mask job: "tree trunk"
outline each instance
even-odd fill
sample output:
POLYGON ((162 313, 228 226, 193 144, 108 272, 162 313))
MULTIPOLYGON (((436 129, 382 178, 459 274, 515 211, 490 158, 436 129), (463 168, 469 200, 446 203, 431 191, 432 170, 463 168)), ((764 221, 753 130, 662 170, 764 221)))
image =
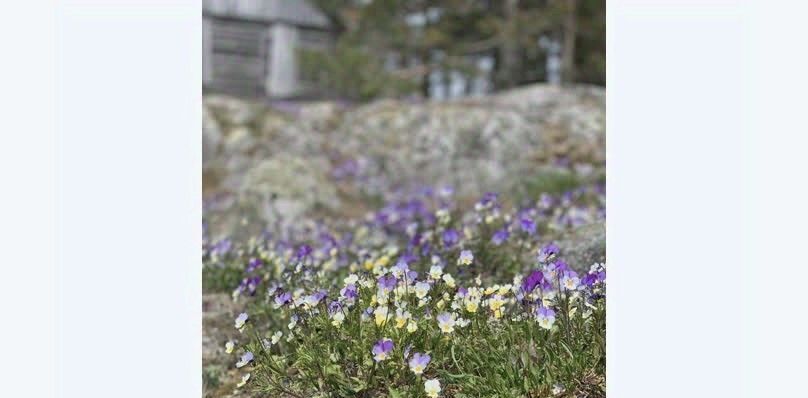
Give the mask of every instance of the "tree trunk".
POLYGON ((519 46, 517 26, 518 8, 518 0, 506 0, 504 7, 504 27, 503 27, 499 61, 499 80, 501 83, 501 88, 510 88, 516 86, 518 81, 517 70, 519 59, 519 46))
POLYGON ((562 76, 563 82, 568 83, 574 82, 575 78, 575 44, 577 33, 577 0, 566 0, 566 12, 563 27, 562 71, 562 76))

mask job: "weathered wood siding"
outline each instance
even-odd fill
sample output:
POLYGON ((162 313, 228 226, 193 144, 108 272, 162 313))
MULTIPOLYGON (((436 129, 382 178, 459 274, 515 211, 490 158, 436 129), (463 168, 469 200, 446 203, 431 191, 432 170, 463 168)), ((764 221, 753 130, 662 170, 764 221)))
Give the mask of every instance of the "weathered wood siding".
POLYGON ((261 96, 266 94, 265 85, 266 77, 269 72, 269 64, 270 30, 264 24, 241 21, 210 18, 210 42, 209 49, 211 58, 209 64, 211 70, 208 84, 208 88, 217 91, 246 96, 261 96))

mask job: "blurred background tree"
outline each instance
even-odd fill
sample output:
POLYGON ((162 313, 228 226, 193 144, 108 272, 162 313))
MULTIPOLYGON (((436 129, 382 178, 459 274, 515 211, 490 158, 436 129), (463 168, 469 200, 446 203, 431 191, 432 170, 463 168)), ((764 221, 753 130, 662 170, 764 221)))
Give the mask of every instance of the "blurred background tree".
POLYGON ((605 0, 313 0, 312 4, 321 9, 341 30, 333 52, 322 53, 300 50, 301 70, 326 91, 337 97, 363 101, 381 97, 397 97, 414 94, 424 97, 443 98, 501 90, 536 82, 605 84, 605 0))

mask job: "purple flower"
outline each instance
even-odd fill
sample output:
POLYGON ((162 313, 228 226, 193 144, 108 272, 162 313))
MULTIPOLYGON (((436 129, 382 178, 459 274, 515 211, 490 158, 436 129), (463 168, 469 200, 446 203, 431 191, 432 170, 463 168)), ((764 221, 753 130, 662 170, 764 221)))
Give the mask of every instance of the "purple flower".
POLYGON ((533 235, 535 233, 536 227, 536 223, 531 219, 527 217, 522 217, 520 220, 520 226, 521 230, 529 235, 533 235))
POLYGON ((396 287, 397 279, 392 274, 388 276, 382 276, 377 279, 378 284, 378 288, 383 291, 388 292, 392 291, 396 287))
POLYGON ((328 310, 329 314, 333 314, 342 310, 342 305, 337 301, 332 301, 328 306, 328 310))
POLYGON ((355 284, 349 284, 342 289, 340 293, 343 297, 350 300, 355 299, 358 297, 358 293, 357 288, 355 284))
POLYGON ((496 246, 500 245, 506 241, 507 241, 510 235, 510 234, 507 229, 507 227, 501 229, 494 233, 492 237, 492 241, 496 246))
POLYGON ((221 255, 223 255, 229 252, 233 245, 232 244, 231 240, 226 238, 219 241, 215 244, 213 250, 216 254, 221 255))
POLYGON ((246 269, 246 272, 250 273, 252 272, 263 265, 262 261, 258 258, 254 257, 249 260, 248 265, 246 269))
POLYGON ((392 340, 387 338, 383 338, 374 345, 372 349, 372 353, 375 361, 380 362, 386 359, 389 355, 389 354, 393 349, 394 345, 392 340))
POLYGON ((482 199, 477 203, 483 207, 496 206, 497 202, 498 194, 493 192, 488 192, 483 195, 482 199))
POLYGON ((236 368, 240 368, 248 364, 254 360, 254 354, 251 352, 247 352, 241 356, 240 360, 236 363, 236 368))
POLYGON ((304 245, 299 246, 299 247, 296 253, 296 257, 297 261, 301 261, 307 257, 310 256, 313 250, 312 247, 304 244, 304 245))
POLYGON ((290 302, 291 302, 292 297, 291 293, 287 292, 286 292, 276 296, 274 300, 276 308, 278 308, 290 302))
POLYGON ((559 252, 559 248, 554 243, 550 243, 541 249, 537 257, 538 262, 542 263, 546 262, 556 256, 559 252))
POLYGON ((450 247, 457 243, 459 239, 459 233, 454 229, 448 229, 443 232, 442 236, 443 242, 446 247, 450 247))
POLYGON ((391 271, 395 277, 400 278, 404 276, 409 270, 409 267, 406 260, 404 258, 400 258, 395 266, 392 267, 391 271))
POLYGON ((429 363, 431 359, 428 354, 415 353, 412 358, 409 362, 409 366, 412 371, 417 375, 421 375, 429 363))
POLYGON ((522 288, 525 293, 529 293, 533 291, 543 280, 543 273, 539 270, 535 270, 524 279, 522 284, 522 288))

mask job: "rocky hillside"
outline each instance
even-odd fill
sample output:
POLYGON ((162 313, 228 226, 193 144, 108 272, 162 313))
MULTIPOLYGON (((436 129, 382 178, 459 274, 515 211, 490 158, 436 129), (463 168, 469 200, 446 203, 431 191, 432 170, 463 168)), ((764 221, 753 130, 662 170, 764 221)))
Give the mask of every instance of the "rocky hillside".
POLYGON ((228 232, 245 220, 275 221, 279 219, 294 219, 313 214, 362 214, 369 205, 384 199, 384 193, 424 186, 452 186, 458 195, 473 197, 487 191, 517 192, 551 170, 585 178, 601 171, 605 165, 605 91, 601 88, 586 86, 562 88, 544 85, 534 85, 486 97, 445 102, 410 103, 401 101, 385 100, 361 106, 347 106, 335 103, 314 103, 303 105, 294 113, 278 111, 266 105, 220 96, 205 97, 203 107, 203 181, 206 212, 209 222, 222 232, 228 232))

